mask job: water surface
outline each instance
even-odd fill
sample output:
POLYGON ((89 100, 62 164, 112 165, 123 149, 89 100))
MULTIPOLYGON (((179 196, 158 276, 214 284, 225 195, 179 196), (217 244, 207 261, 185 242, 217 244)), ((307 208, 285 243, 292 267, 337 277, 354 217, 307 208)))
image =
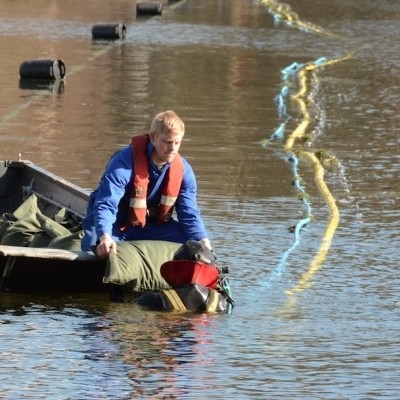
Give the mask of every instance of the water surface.
MULTIPOLYGON (((310 1, 278 3, 287 5, 309 29, 278 22, 276 10, 269 1, 190 0, 165 6, 162 17, 135 19, 135 1, 123 0, 117 2, 32 0, 0 3, 0 85, 0 159, 18 158, 18 154, 85 188, 94 188, 111 153, 128 143, 133 134, 147 129, 155 112, 172 108, 185 120, 187 134, 181 150, 196 170, 199 188, 199 201, 219 262, 230 267, 230 280, 236 303, 232 315, 180 315, 151 312, 129 304, 110 304, 106 295, 80 294, 0 294, 1 398, 99 398, 128 398, 383 399, 398 399, 399 327, 399 192, 397 183, 399 167, 399 75, 398 70, 400 5, 396 0, 310 1), (287 127, 281 136, 272 136, 283 121, 277 100, 284 83, 281 71, 294 63, 312 64, 322 57, 338 61, 316 69, 308 81, 306 106, 313 117, 306 133, 308 141, 296 140, 290 150, 284 146, 304 117, 297 101, 286 98, 287 127), (33 58, 62 58, 68 68, 65 83, 28 87, 19 81, 19 64, 33 58), (313 164, 299 156, 298 171, 305 197, 294 187, 293 155, 323 151, 333 163, 326 163, 323 178, 341 216, 337 227, 333 226, 331 210, 317 184, 313 164), (92 41, 91 26, 100 22, 124 22, 128 35, 122 42, 92 41), (311 208, 311 220, 298 237, 290 230, 306 217, 311 208)), ((292 95, 298 89, 295 80, 289 88, 292 95)))

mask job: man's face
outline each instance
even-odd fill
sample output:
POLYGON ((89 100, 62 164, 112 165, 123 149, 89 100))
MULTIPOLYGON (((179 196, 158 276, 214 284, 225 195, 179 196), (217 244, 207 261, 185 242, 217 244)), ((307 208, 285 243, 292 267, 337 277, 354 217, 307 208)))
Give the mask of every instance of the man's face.
POLYGON ((166 133, 162 135, 157 136, 153 133, 150 133, 150 139, 155 148, 153 155, 153 161, 157 164, 166 163, 166 162, 170 163, 174 158, 178 152, 184 135, 184 132, 177 130, 171 130, 166 133))

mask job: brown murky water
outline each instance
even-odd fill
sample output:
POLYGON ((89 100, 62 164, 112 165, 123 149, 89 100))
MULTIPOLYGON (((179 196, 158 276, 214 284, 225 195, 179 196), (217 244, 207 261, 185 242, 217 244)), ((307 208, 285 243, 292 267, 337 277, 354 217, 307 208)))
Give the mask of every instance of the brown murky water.
POLYGON ((187 133, 181 152, 192 162, 198 178, 200 203, 219 261, 230 266, 230 279, 237 305, 230 316, 178 316, 150 312, 124 304, 109 304, 108 299, 98 295, 65 296, 0 294, 1 375, 0 398, 175 398, 394 399, 398 398, 400 281, 398 273, 400 215, 398 182, 399 172, 399 76, 398 69, 400 4, 395 0, 342 0, 269 1, 190 0, 166 4, 161 17, 136 19, 134 1, 31 0, 0 3, 0 159, 26 158, 85 188, 94 187, 111 153, 127 143, 133 133, 147 129, 155 112, 172 108, 186 121, 187 133), (19 64, 34 58, 62 58, 68 71, 63 85, 31 86, 19 81, 19 64), (125 22, 128 32, 124 41, 92 41, 91 27, 100 22, 125 22), (304 94, 298 80, 293 62, 300 71, 307 69, 304 94), (293 8, 284 21, 285 4, 293 8), (306 228, 290 233, 290 226, 306 228))

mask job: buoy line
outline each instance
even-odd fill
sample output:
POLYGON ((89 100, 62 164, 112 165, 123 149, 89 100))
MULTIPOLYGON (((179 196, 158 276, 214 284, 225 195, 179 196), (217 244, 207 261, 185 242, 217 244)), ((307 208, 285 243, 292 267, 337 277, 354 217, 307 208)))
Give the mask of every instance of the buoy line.
MULTIPOLYGON (((19 116, 22 112, 30 107, 30 106, 49 94, 48 91, 39 91, 34 96, 19 105, 0 120, 0 130, 4 128, 8 123, 19 116)), ((95 60, 100 57, 108 53, 117 46, 120 46, 125 42, 120 40, 114 42, 110 45, 102 49, 95 51, 92 55, 88 57, 86 61, 80 65, 74 66, 67 71, 63 80, 65 83, 66 78, 75 74, 83 70, 95 60)), ((166 12, 173 10, 188 2, 188 0, 178 0, 173 2, 166 8, 166 12)), ((125 37, 126 26, 123 26, 124 32, 123 37, 125 37)), ((154 3, 151 5, 154 6, 154 3)))
MULTIPOLYGON (((323 165, 333 163, 336 161, 335 157, 331 157, 324 151, 315 152, 300 150, 296 152, 295 157, 307 161, 312 165, 314 172, 314 180, 319 191, 323 197, 328 207, 330 216, 328 222, 320 247, 310 264, 307 271, 300 276, 299 281, 293 288, 287 291, 290 298, 286 307, 290 307, 294 305, 296 301, 296 295, 305 288, 309 287, 309 283, 311 278, 321 267, 331 246, 332 239, 339 224, 340 218, 340 214, 334 198, 325 182, 324 177, 325 169, 323 165)), ((291 152, 291 157, 294 157, 292 149, 298 139, 303 137, 307 134, 306 129, 311 122, 310 114, 307 109, 308 95, 308 78, 309 74, 320 68, 328 66, 338 62, 348 60, 351 56, 347 54, 341 57, 330 59, 324 57, 320 58, 313 62, 306 64, 298 71, 297 76, 299 90, 291 98, 297 101, 298 106, 303 116, 303 120, 292 133, 288 138, 284 146, 285 150, 291 152)), ((306 197, 305 202, 309 202, 306 197)))
POLYGON ((273 16, 274 20, 275 26, 284 25, 292 28, 296 28, 302 31, 311 33, 315 33, 326 36, 340 38, 344 38, 339 35, 326 30, 318 25, 307 22, 302 21, 299 17, 297 13, 295 13, 289 5, 285 3, 282 3, 276 0, 259 0, 260 3, 267 7, 269 13, 273 16))
POLYGON ((299 158, 305 158, 311 163, 314 170, 314 180, 329 209, 330 217, 322 239, 321 244, 318 250, 310 264, 308 270, 301 275, 297 284, 291 289, 286 292, 290 297, 288 302, 286 308, 293 306, 296 301, 295 295, 310 286, 309 281, 321 267, 330 248, 331 243, 340 220, 340 214, 334 198, 328 188, 324 180, 324 176, 325 170, 321 164, 321 161, 316 154, 307 151, 299 152, 299 158))
MULTIPOLYGON (((270 287, 272 281, 281 276, 284 271, 286 262, 291 252, 299 245, 301 232, 313 220, 310 197, 306 192, 298 171, 299 160, 310 163, 314 171, 314 181, 320 193, 323 197, 328 207, 330 216, 320 247, 305 273, 300 276, 298 283, 286 292, 290 298, 287 307, 292 306, 296 300, 295 295, 308 286, 311 278, 321 267, 329 250, 334 235, 340 220, 340 214, 334 198, 324 180, 325 169, 323 164, 337 161, 333 157, 329 157, 325 151, 312 152, 304 149, 304 143, 311 147, 312 133, 308 130, 314 122, 312 107, 317 107, 311 96, 310 86, 317 81, 317 70, 351 58, 350 53, 345 55, 333 58, 321 57, 314 61, 303 64, 295 62, 281 70, 282 84, 280 92, 275 99, 279 116, 282 121, 269 138, 261 141, 262 147, 268 147, 271 142, 284 139, 288 123, 293 119, 287 109, 288 98, 295 105, 300 115, 299 121, 286 138, 283 147, 284 153, 292 165, 293 183, 304 208, 305 213, 295 226, 290 227, 290 231, 294 232, 294 242, 282 255, 279 263, 271 272, 268 280, 264 282, 263 286, 270 287)), ((315 25, 302 22, 296 13, 287 5, 274 0, 259 0, 262 4, 266 5, 276 21, 282 22, 289 26, 315 33, 333 36, 330 33, 315 25)))
MULTIPOLYGON (((310 163, 314 171, 314 180, 329 209, 330 217, 320 247, 305 273, 300 276, 299 281, 294 287, 286 292, 290 297, 286 307, 292 306, 296 300, 295 295, 308 286, 311 278, 321 267, 329 250, 333 236, 339 224, 340 214, 334 198, 324 180, 325 169, 322 163, 335 162, 335 158, 328 156, 326 151, 315 152, 303 150, 304 139, 306 135, 309 142, 310 135, 307 130, 313 121, 309 107, 311 103, 309 95, 309 86, 310 76, 314 76, 317 69, 342 61, 349 59, 351 55, 347 54, 341 57, 330 59, 323 57, 309 63, 303 64, 294 63, 281 71, 283 77, 284 99, 289 98, 294 101, 301 115, 301 120, 295 128, 288 136, 283 146, 284 150, 288 155, 288 159, 293 165, 292 171, 294 178, 293 183, 305 208, 306 214, 292 229, 295 233, 294 241, 291 247, 283 253, 280 262, 272 272, 271 277, 281 276, 284 265, 290 253, 299 245, 301 232, 312 220, 312 212, 309 197, 305 190, 297 168, 299 161, 305 161, 310 163), (297 91, 291 95, 290 88, 294 86, 294 81, 297 85, 297 91), (300 150, 293 148, 301 140, 300 150)), ((282 89, 277 101, 279 114, 285 117, 285 122, 291 118, 285 110, 287 105, 283 104, 282 89)), ((282 126, 278 126, 280 134, 273 133, 268 142, 278 137, 283 138, 282 126)), ((267 142, 265 140, 263 144, 265 146, 267 142)))

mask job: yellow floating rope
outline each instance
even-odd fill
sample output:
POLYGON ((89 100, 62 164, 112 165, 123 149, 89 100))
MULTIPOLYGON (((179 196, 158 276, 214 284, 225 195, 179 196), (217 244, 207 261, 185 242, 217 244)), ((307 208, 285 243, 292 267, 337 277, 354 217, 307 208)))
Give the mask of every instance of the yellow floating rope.
POLYGON ((324 169, 316 155, 310 152, 302 152, 298 155, 301 157, 308 158, 311 162, 315 172, 315 176, 314 178, 317 186, 324 198, 328 206, 330 213, 330 219, 325 231, 321 245, 318 251, 311 262, 308 270, 300 276, 299 282, 291 289, 286 292, 290 297, 289 302, 287 303, 285 308, 289 308, 295 304, 296 300, 295 294, 310 286, 309 284, 310 280, 321 267, 330 248, 332 239, 339 224, 340 214, 335 201, 328 188, 324 180, 324 169))
POLYGON ((309 32, 313 32, 322 35, 341 38, 341 36, 330 32, 315 24, 310 23, 302 21, 299 17, 297 13, 295 13, 289 5, 275 0, 260 0, 261 3, 267 7, 269 11, 273 16, 276 23, 280 23, 281 22, 291 27, 293 27, 309 32))
POLYGON ((297 71, 296 76, 298 84, 298 89, 296 93, 291 95, 291 99, 295 101, 302 116, 302 120, 287 138, 284 149, 292 154, 292 157, 307 159, 312 165, 315 173, 314 180, 320 192, 325 200, 330 212, 330 218, 322 240, 321 246, 310 264, 308 270, 302 274, 298 282, 292 289, 287 291, 290 298, 285 308, 293 306, 296 301, 295 294, 310 286, 309 285, 310 280, 321 267, 330 248, 332 239, 339 224, 340 216, 335 200, 328 188, 324 180, 324 169, 319 159, 313 152, 305 151, 298 151, 296 156, 292 151, 295 144, 296 140, 305 136, 309 126, 312 122, 312 118, 307 106, 311 103, 309 96, 308 82, 309 78, 309 73, 314 71, 319 68, 331 65, 337 62, 349 59, 351 55, 347 54, 339 58, 329 60, 324 58, 319 59, 315 62, 306 64, 302 66, 297 64, 293 67, 297 71))
POLYGON ((290 151, 292 148, 296 139, 303 137, 311 121, 311 119, 309 115, 305 116, 304 116, 302 121, 291 134, 288 138, 284 147, 285 150, 290 151))
POLYGON ((307 77, 306 72, 310 71, 311 70, 307 68, 307 64, 298 72, 297 76, 299 88, 298 92, 292 96, 293 99, 297 99, 306 95, 307 91, 307 77))
POLYGON ((312 118, 307 107, 307 103, 309 103, 308 91, 308 77, 309 73, 315 71, 316 69, 331 65, 340 61, 348 60, 351 56, 351 54, 347 54, 341 57, 333 59, 329 59, 323 58, 319 59, 314 62, 308 63, 303 66, 298 70, 297 74, 298 90, 295 94, 291 95, 292 99, 297 102, 299 110, 302 115, 302 120, 289 136, 284 147, 285 151, 290 151, 293 147, 296 140, 304 136, 308 127, 312 121, 312 118))
MULTIPOLYGON (((291 297, 286 307, 292 306, 296 302, 295 294, 308 287, 311 279, 324 262, 340 219, 340 215, 334 199, 324 180, 324 169, 321 160, 312 152, 300 150, 294 151, 293 149, 298 139, 302 139, 301 144, 312 134, 308 130, 313 121, 312 113, 309 109, 313 102, 308 88, 310 78, 315 76, 314 72, 318 69, 351 58, 351 53, 340 57, 329 59, 322 57, 312 62, 305 64, 294 63, 281 71, 285 82, 280 94, 276 97, 280 114, 285 120, 274 132, 269 140, 265 140, 261 143, 265 148, 273 138, 283 138, 286 125, 291 118, 286 112, 285 100, 290 89, 297 84, 297 92, 290 95, 291 100, 295 102, 300 113, 301 117, 296 127, 288 136, 284 145, 284 150, 289 153, 289 159, 292 163, 295 174, 295 186, 300 190, 303 202, 307 207, 307 216, 296 225, 296 242, 284 255, 281 263, 277 269, 279 273, 282 269, 282 264, 290 251, 299 243, 298 233, 311 219, 311 208, 307 199, 308 195, 300 184, 297 172, 298 158, 300 157, 310 162, 314 170, 314 180, 329 209, 330 217, 320 247, 306 272, 302 274, 297 284, 286 293, 291 297), (294 77, 297 82, 292 82, 294 77)), ((267 7, 277 23, 282 22, 288 26, 309 32, 344 39, 338 35, 333 34, 316 25, 301 21, 298 15, 287 4, 274 0, 258 0, 267 7)))

